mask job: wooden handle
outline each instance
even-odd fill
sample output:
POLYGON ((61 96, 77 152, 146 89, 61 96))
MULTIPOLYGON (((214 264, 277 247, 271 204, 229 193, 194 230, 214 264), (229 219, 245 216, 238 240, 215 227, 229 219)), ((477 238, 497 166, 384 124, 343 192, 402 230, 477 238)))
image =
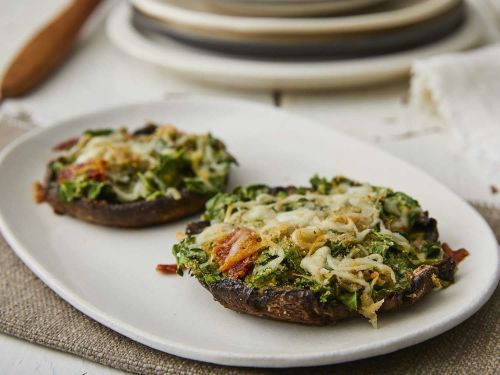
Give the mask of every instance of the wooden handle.
POLYGON ((39 84, 61 64, 71 50, 80 29, 95 8, 101 0, 75 0, 55 18, 39 31, 24 47, 13 60, 4 75, 0 90, 0 98, 23 96, 39 84))

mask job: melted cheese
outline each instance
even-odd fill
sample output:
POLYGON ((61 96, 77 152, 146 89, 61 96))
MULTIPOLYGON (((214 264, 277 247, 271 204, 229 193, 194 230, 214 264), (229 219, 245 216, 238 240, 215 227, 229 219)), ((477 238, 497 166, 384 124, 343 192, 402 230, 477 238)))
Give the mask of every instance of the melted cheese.
POLYGON ((269 251, 271 256, 272 255, 278 256, 267 263, 256 267, 255 267, 253 272, 255 273, 259 273, 263 271, 268 270, 272 272, 276 271, 284 259, 285 258, 285 254, 282 248, 274 248, 273 249, 269 251))
POLYGON ((75 163, 84 163, 97 158, 101 158, 109 162, 124 159, 125 155, 132 155, 131 147, 122 134, 118 132, 105 136, 91 137, 81 149, 75 163))
POLYGON ((248 222, 263 221, 263 222, 273 220, 276 216, 276 212, 274 212, 271 208, 267 206, 259 205, 253 207, 246 212, 243 216, 243 220, 248 222))
POLYGON ((305 270, 311 275, 313 279, 323 284, 324 277, 321 271, 325 266, 327 262, 327 259, 330 254, 330 249, 325 246, 315 251, 311 256, 307 256, 303 258, 300 264, 301 268, 305 270))
POLYGON ((295 210, 286 212, 282 212, 276 215, 276 221, 279 223, 283 223, 292 226, 304 226, 309 224, 317 217, 317 212, 310 209, 304 208, 300 208, 295 210))
POLYGON ((233 231, 233 226, 229 224, 223 223, 219 223, 217 224, 213 224, 205 228, 201 233, 196 236, 196 243, 201 246, 201 245, 205 245, 209 244, 233 231))
POLYGON ((299 265, 311 275, 312 279, 323 285, 327 285, 331 278, 336 278, 336 280, 349 290, 354 291, 362 289, 360 313, 367 318, 375 328, 377 324, 377 317, 376 312, 382 305, 384 300, 374 302, 371 296, 374 287, 379 280, 383 283, 388 282, 396 283, 394 271, 388 266, 383 264, 383 259, 381 255, 377 254, 372 254, 365 257, 355 258, 347 258, 337 259, 332 257, 330 248, 325 246, 318 249, 314 254, 304 257, 299 265), (372 279, 371 282, 367 278, 372 279))
MULTIPOLYGON (((386 228, 381 220, 379 198, 386 190, 375 190, 371 185, 353 186, 346 185, 344 193, 321 194, 316 192, 299 193, 283 197, 260 194, 254 200, 235 202, 227 210, 222 223, 214 223, 203 231, 197 238, 197 242, 211 241, 221 232, 226 232, 243 226, 250 229, 268 243, 278 242, 284 240, 296 246, 303 251, 304 256, 299 264, 311 279, 323 285, 327 285, 333 281, 340 283, 347 290, 361 292, 361 302, 360 313, 367 317, 376 326, 376 313, 384 301, 374 302, 371 296, 374 287, 378 285, 393 285, 396 281, 395 273, 390 266, 383 264, 384 258, 379 254, 370 254, 361 244, 369 233, 374 230, 389 237, 404 248, 409 248, 410 244, 405 237, 386 228), (344 245, 353 245, 349 254, 333 258, 330 247, 324 245, 330 240, 344 245)), ((280 255, 267 263, 256 268, 255 273, 269 268, 275 270, 283 262, 284 254, 280 255)))
POLYGON ((131 189, 128 191, 121 189, 118 187, 114 187, 114 191, 117 195, 120 200, 123 201, 132 201, 142 197, 147 197, 148 193, 143 183, 139 180, 133 184, 131 189))
POLYGON ((71 164, 84 165, 99 161, 104 165, 106 176, 118 199, 125 202, 154 197, 158 194, 180 200, 181 194, 175 187, 167 186, 173 179, 162 180, 150 172, 160 164, 162 155, 172 155, 179 156, 180 150, 186 152, 188 158, 195 176, 201 179, 208 187, 218 189, 220 187, 212 185, 210 177, 226 174, 229 167, 227 157, 215 151, 208 135, 185 134, 168 125, 156 128, 154 134, 146 135, 134 135, 129 133, 124 129, 113 131, 109 134, 91 136, 85 133, 79 139, 78 143, 65 151, 64 157, 68 160, 74 160, 71 164), (153 189, 146 179, 156 179, 153 189), (147 176, 141 179, 140 174, 147 176), (194 142, 197 147, 192 147, 194 142))
POLYGON ((263 194, 258 195, 255 200, 243 202, 237 202, 231 205, 226 212, 223 222, 236 228, 243 225, 254 231, 262 238, 275 239, 284 236, 290 236, 291 241, 302 249, 312 251, 321 246, 328 240, 334 240, 342 242, 362 242, 371 229, 381 224, 381 233, 390 236, 395 242, 404 246, 409 245, 404 237, 385 228, 379 216, 380 211, 377 192, 369 185, 346 187, 345 192, 334 194, 322 194, 314 192, 309 192, 280 197, 263 194))

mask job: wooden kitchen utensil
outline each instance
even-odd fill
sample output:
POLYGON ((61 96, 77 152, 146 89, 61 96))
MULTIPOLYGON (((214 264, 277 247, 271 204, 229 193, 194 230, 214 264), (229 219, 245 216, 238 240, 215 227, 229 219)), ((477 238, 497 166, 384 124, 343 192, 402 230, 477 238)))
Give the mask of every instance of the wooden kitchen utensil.
POLYGON ((52 73, 67 57, 81 28, 87 19, 100 2, 100 0, 74 0, 56 17, 39 31, 24 47, 13 60, 4 75, 0 89, 0 98, 17 97, 28 93, 52 73))

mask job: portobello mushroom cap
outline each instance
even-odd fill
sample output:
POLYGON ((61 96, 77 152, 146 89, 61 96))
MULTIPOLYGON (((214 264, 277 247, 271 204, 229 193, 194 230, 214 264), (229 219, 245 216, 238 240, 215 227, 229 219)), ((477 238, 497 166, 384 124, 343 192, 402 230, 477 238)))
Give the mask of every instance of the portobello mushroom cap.
MULTIPOLYGON (((35 199, 38 203, 47 202, 53 209, 56 214, 67 215, 90 222, 101 225, 128 228, 136 228, 156 225, 172 221, 195 214, 203 209, 206 201, 216 194, 202 194, 191 192, 184 188, 180 189, 180 199, 175 199, 171 197, 161 197, 150 201, 140 200, 124 203, 109 202, 105 200, 93 200, 82 198, 75 199, 71 202, 65 202, 59 198, 59 186, 56 175, 51 169, 49 163, 43 185, 36 184, 35 199)), ((133 136, 154 134, 158 127, 154 124, 146 124, 145 126, 134 131, 133 136)), ((228 177, 225 178, 224 187, 226 186, 228 177)), ((60 145, 66 147, 66 141, 60 145)))
MULTIPOLYGON (((333 302, 322 303, 317 295, 309 289, 300 289, 276 287, 270 287, 258 289, 247 286, 244 281, 227 278, 220 281, 202 284, 213 296, 215 300, 224 306, 237 312, 269 319, 319 326, 330 324, 349 318, 360 316, 358 312, 351 310, 341 303, 333 302)), ((444 280, 453 281, 456 265, 452 258, 448 257, 443 261, 435 265, 423 265, 414 270, 410 278, 410 287, 402 293, 386 297, 379 311, 384 312, 396 310, 413 305, 418 301, 431 292, 434 287, 433 278, 439 274, 444 280)))
POLYGON ((111 226, 127 228, 152 226, 176 220, 196 213, 202 210, 206 201, 211 197, 190 192, 185 189, 181 190, 181 199, 176 199, 169 197, 163 197, 148 201, 143 200, 126 203, 110 203, 103 200, 99 200, 77 199, 71 202, 64 202, 59 197, 57 183, 52 182, 45 187, 44 200, 53 207, 54 212, 58 214, 65 214, 83 220, 97 224, 111 226))
POLYGON ((142 200, 126 203, 113 203, 102 200, 91 200, 82 198, 76 199, 71 202, 66 202, 60 199, 58 191, 59 187, 52 172, 48 172, 39 201, 47 202, 53 209, 56 214, 65 214, 86 221, 101 225, 128 228, 136 228, 156 225, 172 221, 195 214, 203 209, 205 202, 212 196, 208 194, 204 195, 191 192, 185 189, 180 190, 181 198, 161 197, 150 201, 142 200))
MULTIPOLYGON (((200 282, 213 296, 215 300, 224 306, 237 312, 269 319, 318 326, 330 324, 349 318, 361 316, 359 312, 350 309, 344 305, 335 301, 321 302, 319 296, 309 289, 301 289, 286 287, 276 287, 254 288, 247 285, 244 281, 230 278, 226 278, 219 281, 208 283, 200 282)), ((457 265, 451 256, 444 254, 443 260, 431 265, 422 265, 413 270, 410 276, 409 287, 402 293, 387 295, 378 312, 387 312, 405 308, 414 304, 431 292, 435 286, 435 277, 453 283, 457 265)), ((437 241, 439 236, 436 219, 429 217, 428 212, 423 212, 413 225, 412 230, 424 232, 424 238, 431 241, 437 241)), ((186 230, 187 234, 200 234, 204 228, 211 224, 207 221, 197 221, 189 224, 186 230)), ((286 191, 294 191, 294 187, 287 187, 286 191)))

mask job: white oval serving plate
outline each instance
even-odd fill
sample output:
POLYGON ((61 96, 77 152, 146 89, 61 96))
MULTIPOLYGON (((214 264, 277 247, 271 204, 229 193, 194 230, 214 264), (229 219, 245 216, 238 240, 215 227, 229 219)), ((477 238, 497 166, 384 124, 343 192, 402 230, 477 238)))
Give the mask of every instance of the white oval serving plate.
POLYGON ((131 23, 131 10, 128 4, 122 3, 114 10, 108 19, 107 26, 108 35, 116 45, 127 53, 137 58, 160 66, 185 77, 207 83, 230 87, 250 89, 270 89, 311 90, 357 86, 378 83, 407 75, 414 60, 443 53, 458 51, 468 48, 478 43, 481 38, 483 29, 477 12, 471 5, 468 10, 468 18, 463 26, 451 35, 432 44, 398 53, 393 53, 375 57, 350 60, 293 61, 254 60, 228 56, 194 48, 164 37, 150 38, 137 31, 131 23))
POLYGON ((64 299, 89 316, 123 335, 154 348, 183 357, 228 365, 286 367, 330 364, 382 354, 415 344, 446 331, 469 317, 488 300, 498 281, 499 258, 496 241, 490 229, 478 213, 448 189, 421 171, 373 147, 323 126, 266 106, 227 99, 195 97, 179 97, 163 101, 132 105, 78 117, 26 135, 6 148, 0 156, 0 229, 17 254, 35 274, 64 299), (170 247, 175 243, 175 232, 183 230, 187 221, 141 230, 123 230, 97 226, 54 214, 48 205, 35 205, 31 198, 31 183, 43 176, 45 163, 51 156, 51 146, 60 141, 79 134, 87 128, 127 125, 131 127, 140 127, 145 121, 170 122, 187 131, 211 132, 224 140, 242 165, 232 171, 231 185, 264 182, 272 185, 305 184, 313 173, 329 176, 341 174, 402 190, 414 196, 438 220, 442 240, 454 247, 466 247, 471 254, 460 266, 455 285, 433 293, 411 309, 381 316, 378 329, 374 329, 363 319, 344 322, 335 326, 313 327, 270 321, 238 314, 214 302, 210 294, 191 277, 166 276, 155 272, 155 264, 174 262, 170 247))

